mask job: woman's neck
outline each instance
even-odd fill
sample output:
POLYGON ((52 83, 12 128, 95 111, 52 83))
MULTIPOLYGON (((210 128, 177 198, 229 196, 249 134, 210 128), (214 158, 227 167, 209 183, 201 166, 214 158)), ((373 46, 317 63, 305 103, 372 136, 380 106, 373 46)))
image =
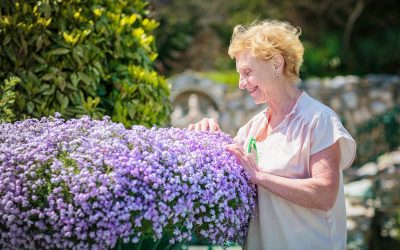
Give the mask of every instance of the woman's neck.
POLYGON ((279 89, 274 90, 276 91, 271 91, 267 92, 266 96, 266 102, 268 105, 268 113, 267 117, 268 119, 267 126, 260 130, 260 131, 256 137, 256 141, 261 141, 265 139, 271 133, 273 129, 280 124, 287 114, 291 112, 295 105, 298 99, 301 94, 301 92, 294 83, 289 85, 284 85, 279 89))
POLYGON ((268 102, 269 122, 272 127, 274 127, 280 123, 285 117, 294 107, 298 99, 302 92, 297 88, 298 87, 294 85, 286 88, 282 88, 277 91, 274 95, 269 98, 268 102))

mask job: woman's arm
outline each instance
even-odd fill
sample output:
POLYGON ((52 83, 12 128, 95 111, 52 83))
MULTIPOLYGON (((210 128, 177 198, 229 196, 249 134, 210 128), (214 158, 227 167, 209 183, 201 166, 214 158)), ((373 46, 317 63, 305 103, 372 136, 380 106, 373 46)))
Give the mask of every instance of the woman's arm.
POLYGON ((252 182, 289 201, 304 207, 328 211, 334 206, 338 191, 340 174, 339 167, 340 153, 338 141, 335 144, 311 156, 310 165, 311 177, 306 179, 293 179, 270 174, 260 171, 257 165, 251 157, 238 145, 231 145, 226 148, 235 155, 250 175, 252 182))

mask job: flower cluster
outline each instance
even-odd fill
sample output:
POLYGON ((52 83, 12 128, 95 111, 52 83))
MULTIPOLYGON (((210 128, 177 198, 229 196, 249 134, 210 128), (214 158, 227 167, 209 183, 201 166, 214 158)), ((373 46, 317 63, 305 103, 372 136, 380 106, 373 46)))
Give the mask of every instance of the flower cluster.
POLYGON ((221 133, 197 132, 174 128, 147 128, 137 125, 128 130, 121 124, 113 123, 108 118, 98 121, 87 117, 65 121, 57 116, 53 117, 0 124, 0 249, 109 249, 123 243, 137 243, 146 237, 157 241, 167 234, 170 244, 190 240, 194 234, 215 244, 223 244, 227 242, 242 242, 246 233, 248 222, 255 204, 255 190, 248 177, 233 155, 224 149, 224 145, 233 142, 231 136, 221 133))

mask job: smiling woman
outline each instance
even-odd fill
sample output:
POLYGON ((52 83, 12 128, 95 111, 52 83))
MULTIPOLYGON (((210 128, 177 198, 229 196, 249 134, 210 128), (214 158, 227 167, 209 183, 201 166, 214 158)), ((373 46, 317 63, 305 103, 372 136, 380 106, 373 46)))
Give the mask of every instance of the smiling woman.
MULTIPOLYGON (((237 58, 237 54, 245 50, 249 50, 254 57, 267 61, 278 54, 282 56, 286 65, 283 72, 288 79, 297 82, 299 75, 299 69, 303 61, 304 48, 299 39, 301 32, 300 28, 296 28, 287 23, 273 20, 271 21, 266 21, 247 27, 240 25, 236 26, 233 32, 231 44, 227 53, 233 58, 237 58)), ((277 75, 278 78, 281 75, 277 75)))
MULTIPOLYGON (((237 143, 227 146, 227 150, 234 154, 249 174, 252 182, 257 185, 258 199, 255 214, 250 223, 245 248, 254 250, 271 249, 345 249, 346 239, 346 216, 342 176, 342 170, 350 166, 354 159, 356 143, 343 126, 339 118, 333 110, 312 98, 307 93, 300 91, 296 84, 299 78, 299 69, 302 63, 304 49, 299 39, 300 30, 285 22, 267 20, 247 27, 239 25, 234 30, 228 54, 236 60, 236 67, 240 76, 239 88, 247 90, 257 104, 267 104, 267 108, 253 118, 239 130, 235 139, 237 143)), ((204 119, 200 122, 190 125, 188 129, 219 131, 219 127, 215 120, 204 119)))

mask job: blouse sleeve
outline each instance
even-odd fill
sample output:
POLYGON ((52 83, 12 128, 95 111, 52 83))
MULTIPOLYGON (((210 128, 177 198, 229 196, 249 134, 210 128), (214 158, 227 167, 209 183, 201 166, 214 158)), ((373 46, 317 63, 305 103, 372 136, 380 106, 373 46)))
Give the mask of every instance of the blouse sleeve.
POLYGON ((250 120, 250 121, 239 129, 235 137, 234 136, 234 141, 240 145, 241 145, 245 148, 246 141, 252 124, 252 120, 250 120))
POLYGON ((339 166, 341 170, 343 170, 351 166, 354 160, 356 152, 356 144, 354 140, 348 132, 344 127, 341 122, 337 115, 333 114, 324 114, 317 118, 316 119, 315 125, 311 133, 311 156, 329 147, 335 143, 335 142, 339 141, 340 155, 340 162, 339 166))
POLYGON ((234 138, 235 141, 239 144, 243 146, 243 148, 247 148, 249 136, 256 136, 260 127, 261 126, 262 126, 265 119, 265 110, 261 112, 260 112, 253 117, 243 126, 238 130, 237 134, 234 138))
POLYGON ((237 133, 235 137, 234 138, 235 141, 240 144, 243 144, 244 140, 245 142, 246 135, 245 130, 246 130, 244 126, 240 128, 237 133))

